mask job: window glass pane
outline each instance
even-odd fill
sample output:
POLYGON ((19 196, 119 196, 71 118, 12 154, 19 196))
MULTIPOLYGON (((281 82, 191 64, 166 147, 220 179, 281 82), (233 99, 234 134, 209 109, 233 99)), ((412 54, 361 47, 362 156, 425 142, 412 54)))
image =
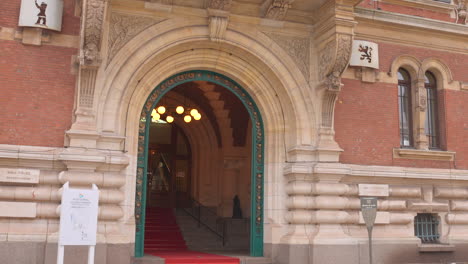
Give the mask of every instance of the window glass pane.
POLYGON ((428 137, 429 141, 429 148, 439 148, 438 124, 437 101, 437 91, 436 82, 433 74, 426 72, 425 77, 425 84, 427 100, 426 118, 425 123, 425 132, 428 137))
POLYGON ((408 82, 410 79, 409 75, 407 71, 403 69, 400 69, 398 72, 398 79, 399 81, 403 81, 408 82))
POLYGON ((412 136, 411 99, 410 81, 408 73, 404 70, 400 69, 398 73, 399 79, 398 89, 398 93, 399 101, 398 99, 399 106, 400 140, 401 147, 402 146, 408 147, 412 146, 412 136))
POLYGON ((433 74, 429 72, 426 72, 425 77, 425 84, 429 84, 435 86, 436 82, 435 83, 435 78, 433 74))

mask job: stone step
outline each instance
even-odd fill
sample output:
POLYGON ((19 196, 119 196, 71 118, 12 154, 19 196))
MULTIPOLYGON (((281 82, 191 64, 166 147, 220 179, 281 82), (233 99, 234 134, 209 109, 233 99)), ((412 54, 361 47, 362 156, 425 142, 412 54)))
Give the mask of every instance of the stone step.
POLYGON ((132 258, 131 260, 131 264, 165 264, 165 259, 150 255, 145 255, 144 257, 138 258, 132 258))

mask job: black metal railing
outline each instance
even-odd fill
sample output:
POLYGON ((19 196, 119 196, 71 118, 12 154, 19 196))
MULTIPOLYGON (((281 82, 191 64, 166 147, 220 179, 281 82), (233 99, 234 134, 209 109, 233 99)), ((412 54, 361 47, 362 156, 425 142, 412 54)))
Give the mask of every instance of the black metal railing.
POLYGON ((225 246, 226 228, 225 221, 221 221, 221 228, 218 228, 219 224, 217 220, 218 216, 216 211, 208 207, 203 205, 199 202, 192 198, 190 198, 191 207, 181 209, 197 221, 198 227, 204 226, 206 228, 221 239, 223 247, 225 246), (214 225, 213 223, 209 223, 208 219, 214 220, 214 225), (218 230, 221 229, 221 231, 218 230))

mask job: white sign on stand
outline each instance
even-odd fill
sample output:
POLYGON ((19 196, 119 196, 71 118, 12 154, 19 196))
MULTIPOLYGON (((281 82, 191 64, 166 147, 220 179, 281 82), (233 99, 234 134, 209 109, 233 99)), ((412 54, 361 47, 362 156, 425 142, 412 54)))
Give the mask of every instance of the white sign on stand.
POLYGON ((92 189, 75 189, 69 188, 69 184, 68 182, 64 184, 61 204, 60 225, 60 229, 58 245, 57 264, 64 264, 64 245, 89 245, 88 260, 88 264, 94 264, 94 254, 96 242, 97 224, 98 211, 99 191, 96 185, 94 183, 92 189))

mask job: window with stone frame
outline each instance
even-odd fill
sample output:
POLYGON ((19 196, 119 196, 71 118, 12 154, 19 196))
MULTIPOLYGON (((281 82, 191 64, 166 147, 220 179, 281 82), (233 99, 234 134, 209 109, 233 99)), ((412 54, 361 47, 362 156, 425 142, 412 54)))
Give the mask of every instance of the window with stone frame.
POLYGON ((398 71, 398 95, 399 117, 400 145, 400 146, 406 148, 410 147, 414 147, 413 134, 412 108, 411 78, 408 72, 401 68, 398 71))
POLYGON ((440 222, 439 218, 437 214, 423 213, 418 213, 414 219, 414 228, 415 236, 421 239, 421 243, 440 243, 440 237, 439 226, 440 222))
POLYGON ((425 85, 427 101, 426 115, 425 124, 425 132, 428 138, 428 143, 429 149, 440 149, 439 123, 438 116, 438 111, 437 84, 436 79, 431 72, 425 72, 425 85))

